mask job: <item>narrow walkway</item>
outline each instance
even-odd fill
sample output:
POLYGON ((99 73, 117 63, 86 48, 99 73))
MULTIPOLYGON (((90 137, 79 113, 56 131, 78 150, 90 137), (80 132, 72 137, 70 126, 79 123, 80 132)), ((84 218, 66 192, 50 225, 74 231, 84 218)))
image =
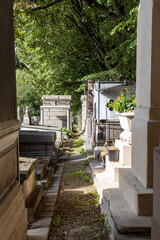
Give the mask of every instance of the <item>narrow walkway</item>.
POLYGON ((55 207, 50 234, 48 240, 91 240, 95 239, 102 240, 104 239, 107 240, 110 229, 109 227, 104 225, 104 221, 105 217, 100 214, 99 196, 94 188, 91 176, 91 171, 88 160, 82 155, 78 154, 73 147, 66 150, 71 153, 66 158, 61 160, 64 164, 60 187, 55 207))

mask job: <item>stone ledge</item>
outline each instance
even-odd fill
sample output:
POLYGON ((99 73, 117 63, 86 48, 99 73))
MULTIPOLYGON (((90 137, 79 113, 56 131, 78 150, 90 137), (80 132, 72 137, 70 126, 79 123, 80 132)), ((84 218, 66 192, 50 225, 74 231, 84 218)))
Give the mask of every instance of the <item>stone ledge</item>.
POLYGON ((133 211, 135 211, 136 214, 140 216, 151 216, 153 211, 152 209, 153 203, 153 189, 146 189, 142 184, 134 175, 131 171, 131 169, 120 169, 120 180, 119 185, 120 183, 120 188, 123 192, 123 194, 127 201, 129 202, 131 206, 133 211))
POLYGON ((50 168, 46 168, 46 170, 44 176, 42 180, 38 180, 36 183, 37 186, 41 186, 42 185, 44 189, 47 189, 49 186, 53 176, 52 169, 50 168))
POLYGON ((49 228, 40 228, 36 229, 31 229, 27 231, 27 239, 25 240, 47 240, 49 235, 49 228))
POLYGON ((28 218, 29 220, 34 217, 34 215, 39 204, 41 200, 43 192, 43 186, 36 186, 33 192, 29 198, 26 204, 26 206, 28 209, 28 218))
MULTIPOLYGON (((127 239, 125 234, 134 234, 138 235, 142 237, 144 233, 149 235, 151 231, 151 219, 150 217, 146 217, 138 216, 134 213, 127 202, 124 198, 120 190, 118 189, 108 189, 103 191, 102 204, 102 210, 103 214, 105 214, 110 226, 111 226, 111 239, 127 239), (114 238, 112 237, 120 234, 124 234, 124 238, 121 237, 122 235, 120 237, 122 238, 114 238)), ((132 238, 135 239, 137 238, 132 238)))
POLYGON ((106 170, 107 174, 111 176, 111 178, 115 181, 119 181, 119 173, 120 169, 129 168, 131 168, 131 166, 124 165, 120 162, 112 162, 108 160, 108 154, 106 157, 106 170))
POLYGON ((20 165, 19 163, 20 173, 20 181, 23 182, 23 181, 28 179, 32 172, 35 168, 37 164, 37 159, 33 158, 29 158, 21 157, 19 159, 20 165))
POLYGON ((55 205, 56 199, 57 199, 57 195, 59 188, 60 182, 64 164, 58 164, 58 168, 56 174, 58 171, 57 177, 54 176, 55 178, 51 186, 47 191, 46 189, 46 195, 43 200, 38 209, 36 215, 36 219, 33 223, 32 221, 31 229, 28 230, 27 235, 27 239, 25 240, 48 240, 50 225, 51 227, 51 222, 55 205))

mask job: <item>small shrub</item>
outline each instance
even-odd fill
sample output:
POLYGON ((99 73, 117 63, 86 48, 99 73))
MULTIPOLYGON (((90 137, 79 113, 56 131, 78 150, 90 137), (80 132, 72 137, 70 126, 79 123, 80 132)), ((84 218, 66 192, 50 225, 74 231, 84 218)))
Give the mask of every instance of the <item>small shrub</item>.
POLYGON ((84 141, 85 140, 80 139, 75 142, 76 147, 79 147, 83 145, 84 141))
POLYGON ((104 227, 103 230, 105 232, 109 235, 111 232, 111 227, 108 225, 104 227))
POLYGON ((89 164, 88 161, 85 161, 80 164, 82 165, 85 169, 88 164, 89 164))
POLYGON ((52 220, 52 225, 58 228, 60 228, 61 224, 60 226, 60 216, 59 215, 53 219, 52 220))
POLYGON ((105 219, 106 215, 101 215, 101 217, 99 219, 100 222, 105 222, 105 219))
POLYGON ((91 177, 89 176, 91 175, 87 175, 83 176, 83 181, 85 182, 89 182, 91 177))
POLYGON ((70 138, 74 137, 73 136, 73 132, 72 131, 65 128, 64 129, 63 127, 62 132, 66 132, 66 135, 70 138))
POLYGON ((54 236, 50 236, 49 239, 50 240, 55 240, 54 236))
POLYGON ((62 132, 67 132, 67 129, 66 128, 62 128, 62 132))
POLYGON ((77 202, 81 201, 80 200, 78 194, 76 197, 77 202))
POLYGON ((86 156, 87 156, 87 154, 84 148, 81 148, 79 151, 80 154, 86 156))
POLYGON ((93 199, 89 201, 93 204, 99 204, 99 194, 97 193, 89 193, 92 197, 93 195, 93 199))

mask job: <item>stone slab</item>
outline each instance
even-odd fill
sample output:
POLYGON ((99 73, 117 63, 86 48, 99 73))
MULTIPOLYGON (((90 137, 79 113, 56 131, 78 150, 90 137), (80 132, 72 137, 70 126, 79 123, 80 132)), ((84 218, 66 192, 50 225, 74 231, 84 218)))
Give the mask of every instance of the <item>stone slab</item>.
POLYGON ((37 179, 42 179, 44 176, 46 169, 46 164, 40 163, 38 164, 37 165, 35 170, 36 178, 37 179))
POLYGON ((138 216, 133 212, 130 206, 126 200, 124 198, 121 191, 117 188, 118 189, 108 189, 103 191, 102 206, 102 211, 104 214, 108 214, 105 216, 108 217, 109 223, 112 225, 111 221, 115 221, 114 222, 115 226, 119 233, 150 233, 151 231, 151 219, 150 217, 138 216))
POLYGON ((55 132, 37 131, 28 131, 20 130, 19 133, 19 142, 20 156, 37 156, 44 155, 49 156, 47 155, 52 155, 55 150, 56 133, 55 132))
POLYGON ((41 180, 36 181, 37 186, 38 186, 42 185, 44 189, 47 189, 49 186, 50 185, 53 174, 52 173, 52 169, 51 168, 47 168, 43 179, 41 180))
POLYGON ((134 175, 131 171, 131 169, 120 169, 120 173, 119 184, 121 191, 122 189, 123 194, 126 199, 130 204, 133 210, 137 215, 142 216, 151 216, 153 212, 153 189, 146 189, 142 184, 134 175))
POLYGON ((39 217, 53 217, 53 212, 52 211, 50 212, 46 211, 45 213, 45 211, 38 214, 39 217))
POLYGON ((28 218, 30 221, 31 217, 32 219, 40 202, 42 197, 43 190, 43 186, 36 186, 33 192, 30 197, 26 203, 26 207, 28 208, 28 218))
POLYGON ((32 172, 35 168, 37 164, 37 160, 36 158, 32 158, 20 157, 19 160, 20 177, 20 182, 24 182, 23 181, 28 179, 32 172))
POLYGON ((39 228, 37 229, 31 229, 27 231, 27 240, 48 240, 49 232, 49 228, 39 228))
POLYGON ((122 169, 125 168, 131 168, 131 166, 128 166, 124 165, 120 162, 115 162, 109 161, 108 156, 107 154, 106 156, 105 162, 106 164, 105 168, 106 170, 108 175, 110 175, 110 176, 114 181, 118 182, 119 180, 119 171, 122 167, 122 169))
POLYGON ((119 147, 120 152, 119 156, 119 160, 122 164, 127 166, 131 166, 132 157, 131 155, 132 149, 132 145, 129 144, 125 141, 116 139, 115 144, 118 149, 119 147))
POLYGON ((37 222, 35 222, 36 229, 37 228, 41 228, 50 227, 52 219, 51 217, 42 217, 44 218, 39 218, 37 222))
POLYGON ((21 130, 19 132, 19 139, 20 143, 33 143, 38 142, 36 143, 42 142, 47 143, 45 142, 52 143, 50 142, 55 142, 56 138, 56 136, 55 132, 51 131, 33 131, 25 130, 27 131, 21 130))

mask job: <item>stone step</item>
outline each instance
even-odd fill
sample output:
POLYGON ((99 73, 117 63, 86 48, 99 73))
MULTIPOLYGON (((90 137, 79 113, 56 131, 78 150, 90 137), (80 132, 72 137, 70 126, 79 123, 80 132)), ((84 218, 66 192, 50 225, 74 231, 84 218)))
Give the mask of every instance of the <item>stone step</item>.
POLYGON ((45 163, 47 167, 49 166, 51 162, 51 157, 53 156, 45 156, 43 160, 43 163, 45 163))
POLYGON ((131 166, 124 165, 120 162, 112 162, 108 160, 108 155, 106 155, 106 165, 105 167, 108 175, 110 175, 110 176, 113 180, 117 182, 118 180, 119 182, 119 170, 122 168, 131 168, 131 166))
POLYGON ((27 239, 25 240, 47 240, 49 235, 49 230, 51 230, 47 227, 42 228, 34 229, 27 230, 27 239))
POLYGON ((39 186, 41 186, 42 185, 44 189, 47 189, 49 186, 53 176, 53 172, 52 168, 46 168, 46 171, 44 176, 42 180, 40 180, 36 181, 36 185, 39 186))
POLYGON ((60 161, 65 161, 67 158, 67 153, 66 152, 62 154, 59 158, 60 161))
POLYGON ((142 216, 151 216, 152 214, 153 208, 152 210, 153 202, 153 189, 146 189, 141 183, 133 174, 131 171, 131 169, 120 169, 120 173, 119 184, 120 188, 122 191, 125 198, 129 203, 131 205, 132 209, 137 215, 142 216))
POLYGON ((43 179, 46 169, 46 164, 45 163, 43 164, 44 163, 41 163, 37 164, 35 171, 35 176, 36 180, 40 180, 43 179))
POLYGON ((35 186, 35 188, 33 192, 28 200, 26 204, 26 206, 28 209, 28 220, 31 220, 34 216, 36 210, 41 200, 43 192, 43 186, 35 186))
POLYGON ((49 166, 53 166, 52 167, 57 165, 57 164, 59 160, 59 154, 55 155, 51 155, 53 156, 51 157, 49 166))
POLYGON ((134 211, 133 211, 128 203, 123 196, 122 191, 118 188, 114 188, 116 189, 107 189, 103 191, 102 202, 101 206, 102 212, 106 216, 106 220, 107 224, 109 224, 111 228, 109 229, 111 230, 110 239, 117 240, 126 240, 131 239, 138 240, 150 239, 151 225, 151 218, 149 217, 140 216, 136 215, 134 211))
POLYGON ((127 141, 122 140, 118 139, 116 139, 115 144, 118 149, 119 147, 120 152, 119 157, 119 161, 124 165, 131 165, 132 153, 131 155, 132 149, 132 145, 128 144, 127 141))

